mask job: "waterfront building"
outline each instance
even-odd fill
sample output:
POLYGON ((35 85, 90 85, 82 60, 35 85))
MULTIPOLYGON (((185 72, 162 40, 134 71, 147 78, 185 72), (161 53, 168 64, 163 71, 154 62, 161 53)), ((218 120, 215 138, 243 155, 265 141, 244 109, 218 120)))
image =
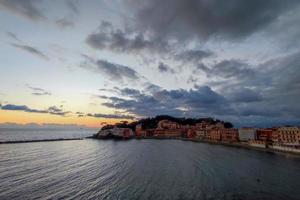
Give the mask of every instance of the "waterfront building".
POLYGON ((244 142, 251 140, 255 140, 256 134, 256 129, 254 128, 240 128, 239 130, 238 128, 239 140, 242 141, 246 141, 244 142))
POLYGON ((297 127, 281 127, 277 129, 278 139, 278 143, 283 144, 300 144, 300 129, 297 127))
POLYGON ((195 132, 195 137, 200 139, 204 139, 206 134, 207 130, 203 128, 199 129, 196 129, 195 132))
POLYGON ((238 140, 238 130, 233 128, 223 128, 225 129, 220 129, 221 135, 221 139, 222 141, 231 142, 237 142, 238 140))
POLYGON ((187 129, 186 136, 188 138, 194 138, 196 135, 195 129, 191 128, 189 129, 187 129))
POLYGON ((273 145, 279 144, 280 143, 279 139, 278 128, 272 128, 273 132, 272 130, 271 140, 273 145))
POLYGON ((180 124, 176 123, 178 122, 173 122, 169 120, 162 120, 158 122, 157 129, 179 129, 181 128, 180 124))
POLYGON ((215 124, 214 127, 220 129, 221 129, 225 128, 223 123, 219 122, 215 124))
POLYGON ((154 130, 153 136, 158 137, 181 137, 185 134, 184 133, 181 129, 158 129, 154 130))
POLYGON ((273 129, 269 128, 267 129, 258 129, 256 132, 256 140, 265 141, 271 141, 272 137, 273 129))
POLYGON ((135 135, 138 137, 145 137, 146 135, 146 131, 142 129, 142 124, 138 124, 137 126, 136 124, 135 131, 135 135))
POLYGON ((219 141, 221 140, 221 132, 219 128, 213 128, 215 129, 210 130, 210 140, 219 141))

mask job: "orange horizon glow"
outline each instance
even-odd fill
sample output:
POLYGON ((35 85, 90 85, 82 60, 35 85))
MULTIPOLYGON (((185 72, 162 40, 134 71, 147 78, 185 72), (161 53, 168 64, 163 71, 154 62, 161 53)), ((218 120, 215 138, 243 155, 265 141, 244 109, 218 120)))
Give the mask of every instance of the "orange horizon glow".
MULTIPOLYGON (((68 116, 64 116, 54 115, 42 113, 31 113, 20 111, 12 111, 0 110, 0 124, 3 123, 13 123, 25 125, 25 124, 34 123, 42 125, 43 124, 52 124, 50 123, 63 125, 70 124, 75 124, 81 126, 85 126, 91 128, 99 128, 104 125, 100 125, 105 123, 110 124, 114 124, 124 120, 126 119, 110 119, 102 118, 86 117, 68 116)), ((129 121, 131 120, 127 120, 125 121, 129 121)))

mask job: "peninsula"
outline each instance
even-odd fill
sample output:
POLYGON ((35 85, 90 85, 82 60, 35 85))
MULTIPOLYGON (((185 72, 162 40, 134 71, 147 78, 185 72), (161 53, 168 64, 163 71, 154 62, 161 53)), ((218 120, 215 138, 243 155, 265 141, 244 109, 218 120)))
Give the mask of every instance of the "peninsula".
POLYGON ((139 139, 179 139, 192 141, 205 142, 250 148, 260 149, 262 150, 287 152, 300 154, 300 128, 291 126, 266 128, 244 127, 238 129, 234 127, 232 123, 210 118, 177 118, 165 115, 153 117, 129 123, 125 121, 114 125, 106 125, 93 137, 99 139, 130 139, 134 138, 139 139))

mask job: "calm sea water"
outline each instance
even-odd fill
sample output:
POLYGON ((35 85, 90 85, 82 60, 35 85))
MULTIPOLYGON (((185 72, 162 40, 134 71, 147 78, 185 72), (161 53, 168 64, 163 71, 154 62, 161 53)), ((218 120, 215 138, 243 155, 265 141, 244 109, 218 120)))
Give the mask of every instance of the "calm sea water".
POLYGON ((90 136, 97 132, 97 130, 95 129, 79 129, 53 128, 47 128, 49 129, 41 128, 0 128, 0 142, 9 141, 19 141, 38 140, 49 139, 70 138, 80 138, 90 136))
POLYGON ((280 200, 287 199, 300 199, 300 158, 236 148, 174 140, 141 140, 119 141, 105 141, 89 139, 84 140, 13 144, 0 144, 0 199, 115 199, 239 199, 276 199, 280 200))

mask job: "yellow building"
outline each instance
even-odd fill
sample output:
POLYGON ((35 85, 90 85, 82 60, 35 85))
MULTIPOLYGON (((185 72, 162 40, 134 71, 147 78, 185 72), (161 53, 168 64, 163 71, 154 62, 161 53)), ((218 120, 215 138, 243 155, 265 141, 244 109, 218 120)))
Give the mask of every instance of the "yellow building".
POLYGON ((297 127, 281 127, 277 129, 277 134, 278 142, 284 144, 299 144, 300 142, 300 129, 297 127))

